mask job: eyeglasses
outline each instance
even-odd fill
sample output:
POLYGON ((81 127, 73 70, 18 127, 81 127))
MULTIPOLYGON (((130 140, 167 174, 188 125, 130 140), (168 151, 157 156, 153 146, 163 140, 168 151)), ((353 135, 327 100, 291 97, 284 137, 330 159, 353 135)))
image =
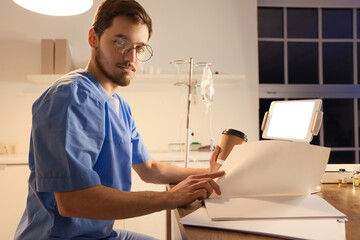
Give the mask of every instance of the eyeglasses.
MULTIPOLYGON (((138 61, 144 62, 148 61, 153 55, 153 51, 150 45, 144 44, 145 43, 136 46, 130 41, 126 38, 124 37, 120 37, 116 39, 115 38, 114 43, 115 51, 120 54, 125 55, 123 54, 127 54, 133 49, 135 49, 136 53, 136 57, 138 61)), ((96 28, 98 29, 108 36, 111 36, 106 33, 100 28, 96 28)))

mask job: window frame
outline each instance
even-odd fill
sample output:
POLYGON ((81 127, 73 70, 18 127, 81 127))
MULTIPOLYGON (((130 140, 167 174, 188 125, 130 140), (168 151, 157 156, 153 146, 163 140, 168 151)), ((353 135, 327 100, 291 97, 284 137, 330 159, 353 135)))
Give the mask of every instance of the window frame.
MULTIPOLYGON (((322 8, 343 8, 352 9, 352 17, 353 23, 357 23, 357 15, 360 8, 360 1, 356 0, 350 0, 345 2, 340 0, 314 0, 310 1, 296 0, 258 0, 258 7, 266 7, 283 8, 283 32, 284 36, 281 38, 263 38, 259 37, 257 41, 278 42, 283 42, 284 52, 284 84, 259 84, 259 99, 272 99, 281 98, 286 100, 293 98, 308 98, 335 99, 342 98, 353 99, 354 107, 354 126, 355 132, 354 147, 345 147, 347 148, 334 147, 330 149, 337 151, 355 151, 355 164, 328 164, 327 171, 337 171, 340 167, 344 167, 348 170, 360 169, 360 155, 359 132, 358 99, 360 99, 360 86, 358 76, 358 45, 360 45, 360 39, 357 32, 357 24, 353 24, 353 38, 343 39, 324 39, 322 35, 322 8), (289 84, 288 77, 288 42, 313 42, 318 44, 318 54, 319 84, 289 84), (328 42, 335 43, 340 42, 342 43, 347 42, 352 43, 353 49, 353 84, 324 84, 323 77, 323 44, 328 42), (318 11, 318 38, 287 38, 287 8, 316 8, 318 11)), ((321 127, 320 134, 320 145, 324 146, 324 131, 321 127)))

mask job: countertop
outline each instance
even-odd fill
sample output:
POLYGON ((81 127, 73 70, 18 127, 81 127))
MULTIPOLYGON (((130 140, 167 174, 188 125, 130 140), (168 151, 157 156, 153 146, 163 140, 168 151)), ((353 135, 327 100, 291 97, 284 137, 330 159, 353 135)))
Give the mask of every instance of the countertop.
MULTIPOLYGON (((185 153, 183 152, 162 152, 156 151, 158 152, 150 152, 151 156, 155 159, 159 161, 166 162, 183 162, 185 157, 185 153)), ((24 153, 20 154, 1 154, 0 157, 0 165, 17 165, 28 164, 28 155, 27 153, 24 153)), ((190 151, 189 157, 189 161, 191 162, 202 161, 206 161, 210 160, 211 152, 206 152, 190 151)))

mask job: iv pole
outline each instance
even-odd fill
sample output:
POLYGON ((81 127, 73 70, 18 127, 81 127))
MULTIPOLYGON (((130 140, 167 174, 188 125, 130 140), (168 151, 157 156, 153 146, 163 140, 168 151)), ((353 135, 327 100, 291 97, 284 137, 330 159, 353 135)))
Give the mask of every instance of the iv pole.
MULTIPOLYGON (((184 85, 188 87, 187 109, 186 129, 185 149, 185 168, 187 168, 189 163, 190 140, 191 131, 190 126, 190 118, 191 104, 193 87, 192 80, 193 74, 192 76, 193 68, 193 58, 190 58, 188 62, 189 64, 189 70, 188 83, 178 82, 173 84, 176 86, 184 85)), ((173 61, 170 61, 170 64, 184 64, 188 61, 184 60, 177 60, 173 61)))
POLYGON ((190 140, 190 117, 191 104, 192 96, 192 81, 193 63, 193 58, 190 58, 189 61, 189 75, 187 87, 188 87, 188 94, 187 113, 187 120, 186 125, 187 131, 186 135, 185 152, 185 168, 189 167, 188 166, 189 160, 190 140))
MULTIPOLYGON (((187 168, 189 164, 189 160, 190 142, 191 129, 190 128, 190 117, 191 105, 193 90, 193 88, 196 88, 195 84, 193 84, 193 67, 194 63, 193 62, 193 58, 189 58, 189 70, 188 83, 186 84, 182 82, 179 82, 174 84, 175 86, 184 85, 188 87, 187 111, 186 128, 186 132, 185 153, 185 168, 187 168)), ((184 60, 177 60, 173 61, 170 61, 170 64, 184 64, 188 61, 184 60)), ((200 62, 196 64, 204 64, 208 65, 208 63, 200 62)))

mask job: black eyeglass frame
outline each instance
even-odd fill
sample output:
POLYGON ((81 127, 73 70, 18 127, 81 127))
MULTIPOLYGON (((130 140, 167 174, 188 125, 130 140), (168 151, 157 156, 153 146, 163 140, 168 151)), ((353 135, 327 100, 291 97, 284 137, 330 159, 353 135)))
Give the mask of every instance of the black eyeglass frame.
MULTIPOLYGON (((149 60, 153 57, 153 50, 151 46, 147 44, 143 44, 143 46, 145 46, 147 51, 149 52, 150 56, 149 58, 145 59, 145 60, 138 57, 138 53, 136 50, 136 59, 142 62, 145 62, 149 60)), ((132 47, 127 49, 122 49, 123 52, 120 54, 127 54, 130 50, 135 49, 135 51, 137 46, 133 46, 132 42, 124 38, 124 40, 129 41, 127 42, 131 43, 132 47)), ((102 29, 98 27, 96 28, 94 28, 94 30, 97 29, 99 30, 106 35, 110 37, 112 37, 109 34, 105 33, 106 32, 102 29)), ((116 40, 113 41, 116 42, 116 40)), ((115 48, 116 50, 116 47, 115 48)))

